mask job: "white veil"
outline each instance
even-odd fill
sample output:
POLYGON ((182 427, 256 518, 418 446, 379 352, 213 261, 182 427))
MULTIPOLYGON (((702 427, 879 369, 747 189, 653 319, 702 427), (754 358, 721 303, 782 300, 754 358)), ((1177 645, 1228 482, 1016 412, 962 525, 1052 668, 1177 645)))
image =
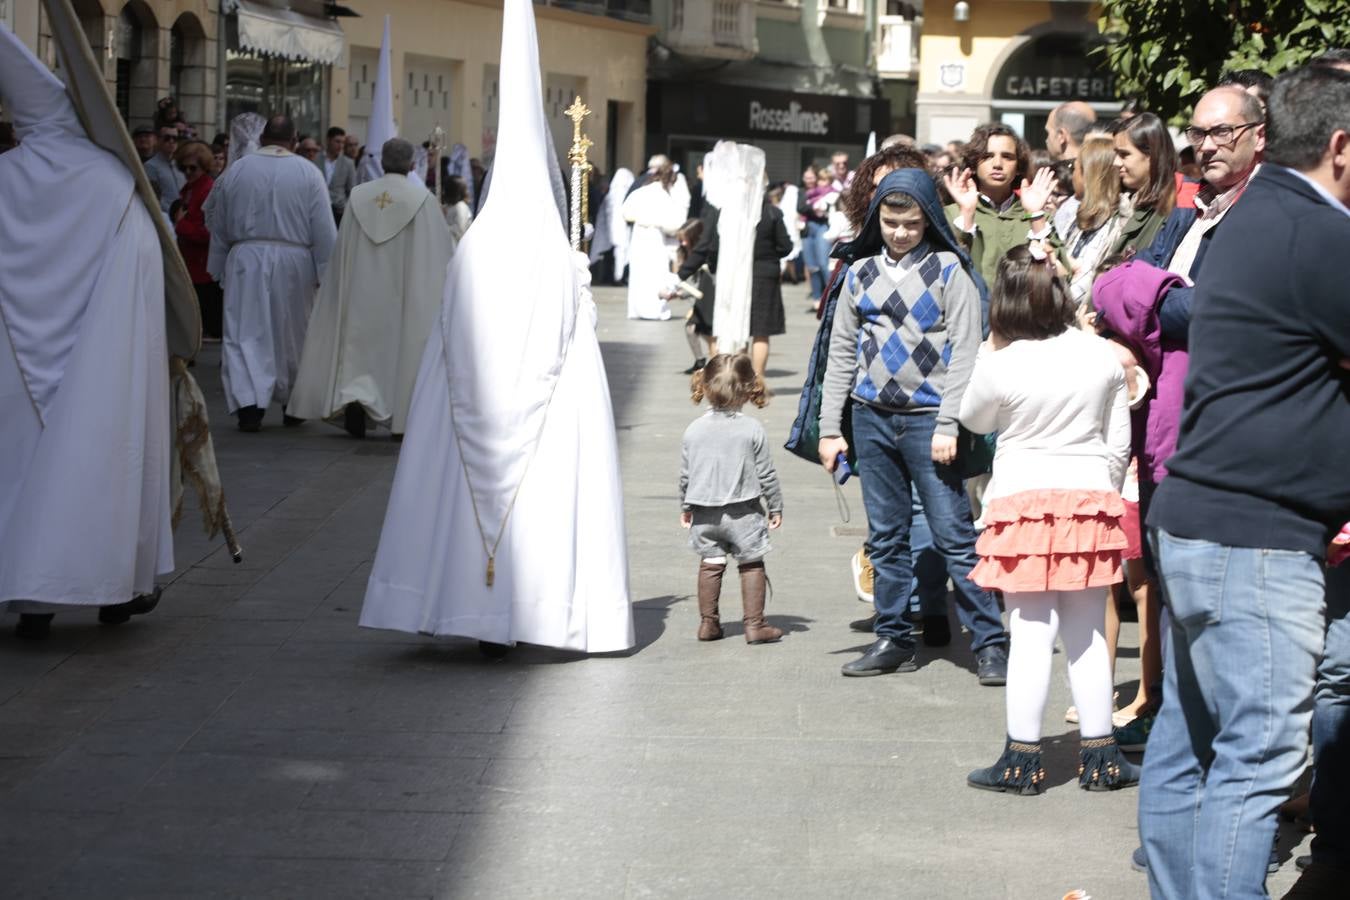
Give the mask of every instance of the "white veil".
POLYGON ((260 136, 266 125, 266 119, 257 113, 245 112, 234 117, 230 124, 230 141, 227 165, 259 149, 260 145, 260 136))
POLYGON ((748 347, 755 232, 762 212, 766 162, 764 150, 751 146, 723 140, 716 145, 705 168, 705 184, 709 201, 719 209, 718 228, 719 241, 713 325, 720 349, 733 353, 748 347))

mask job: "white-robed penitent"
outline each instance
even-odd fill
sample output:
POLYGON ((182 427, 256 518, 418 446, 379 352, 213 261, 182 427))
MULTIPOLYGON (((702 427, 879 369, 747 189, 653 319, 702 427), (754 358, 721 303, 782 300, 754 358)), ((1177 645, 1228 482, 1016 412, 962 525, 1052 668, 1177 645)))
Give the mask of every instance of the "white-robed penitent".
POLYGON ((613 416, 586 277, 586 258, 572 252, 551 196, 552 148, 543 113, 533 9, 530 0, 506 0, 503 26, 496 178, 480 212, 451 261, 440 320, 427 342, 387 513, 360 620, 363 626, 471 638, 498 643, 523 642, 589 652, 621 651, 634 644, 621 487, 613 416), (529 266, 520 265, 521 247, 528 247, 529 266))
POLYGON ((705 184, 708 198, 719 210, 717 227, 719 246, 716 276, 717 288, 714 307, 714 335, 724 352, 736 352, 749 347, 755 233, 762 211, 765 186, 766 159, 764 151, 750 145, 721 140, 705 161, 705 184))
POLYGON ((207 270, 223 285, 222 381, 230 413, 251 405, 265 410, 273 400, 286 405, 293 385, 316 288, 335 243, 336 232, 323 173, 309 161, 278 146, 267 146, 233 161, 215 184, 205 204, 206 222, 212 237, 207 270))
MULTIPOLYGON (((170 517, 171 422, 164 262, 157 226, 131 171, 117 156, 92 142, 65 88, 4 25, 0 25, 0 94, 22 143, 0 160, 0 390, 0 607, 29 612, 53 611, 22 602, 86 606, 114 605, 154 591, 156 576, 174 570, 170 517)), ((180 331, 189 356, 199 338, 194 308, 180 331)))
POLYGON ((628 252, 630 236, 630 226, 621 213, 621 206, 634 180, 633 172, 621 166, 611 177, 608 191, 596 215, 594 236, 589 251, 589 260, 593 264, 599 261, 605 252, 612 251, 613 262, 612 277, 616 282, 622 280, 628 265, 628 252))
POLYGON ((685 222, 689 204, 688 190, 680 190, 681 181, 677 179, 668 189, 658 181, 654 180, 637 189, 622 202, 621 217, 632 226, 628 252, 628 318, 663 320, 671 318, 671 310, 660 294, 675 284, 672 265, 677 244, 676 233, 685 222))
POLYGON ((293 416, 328 420, 339 424, 347 403, 360 403, 368 419, 398 434, 404 433, 420 359, 430 331, 435 327, 443 296, 447 265, 454 247, 450 229, 431 193, 400 174, 387 174, 353 189, 339 232, 336 249, 326 269, 306 334, 301 364, 287 410, 293 416))

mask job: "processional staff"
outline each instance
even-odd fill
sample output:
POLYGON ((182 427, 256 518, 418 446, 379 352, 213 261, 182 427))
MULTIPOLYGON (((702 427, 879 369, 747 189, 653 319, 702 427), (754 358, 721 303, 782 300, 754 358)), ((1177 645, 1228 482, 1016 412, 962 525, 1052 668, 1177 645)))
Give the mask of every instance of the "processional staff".
POLYGON ((567 158, 571 161, 570 238, 572 250, 582 250, 584 225, 588 217, 589 174, 592 168, 588 161, 588 151, 594 144, 582 132, 582 120, 592 113, 578 95, 572 104, 564 112, 573 121, 573 142, 567 158))
POLYGON ((433 128, 429 141, 429 156, 433 162, 432 183, 432 191, 438 204, 440 204, 442 195, 440 179, 441 165, 441 154, 446 143, 446 136, 443 129, 438 125, 433 128))

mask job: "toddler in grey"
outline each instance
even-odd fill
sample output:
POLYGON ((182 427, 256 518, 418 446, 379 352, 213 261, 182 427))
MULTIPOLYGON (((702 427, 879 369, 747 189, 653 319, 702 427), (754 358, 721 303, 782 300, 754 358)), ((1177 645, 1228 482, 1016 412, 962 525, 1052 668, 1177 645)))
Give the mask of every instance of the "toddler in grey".
POLYGON ((769 549, 766 514, 781 514, 783 505, 779 480, 770 455, 766 433, 759 421, 736 410, 712 409, 689 425, 683 436, 680 493, 682 508, 692 514, 690 546, 704 558, 729 555, 741 560, 761 558, 769 549))

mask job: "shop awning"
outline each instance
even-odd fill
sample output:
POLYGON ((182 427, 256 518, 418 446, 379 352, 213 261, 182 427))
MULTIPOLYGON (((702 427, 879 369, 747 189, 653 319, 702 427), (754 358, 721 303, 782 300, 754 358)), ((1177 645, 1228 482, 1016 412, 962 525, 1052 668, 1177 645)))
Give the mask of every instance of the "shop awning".
POLYGON ((225 9, 237 13, 239 43, 241 48, 272 56, 330 64, 338 63, 344 54, 346 38, 340 26, 333 20, 253 0, 226 0, 225 9))

